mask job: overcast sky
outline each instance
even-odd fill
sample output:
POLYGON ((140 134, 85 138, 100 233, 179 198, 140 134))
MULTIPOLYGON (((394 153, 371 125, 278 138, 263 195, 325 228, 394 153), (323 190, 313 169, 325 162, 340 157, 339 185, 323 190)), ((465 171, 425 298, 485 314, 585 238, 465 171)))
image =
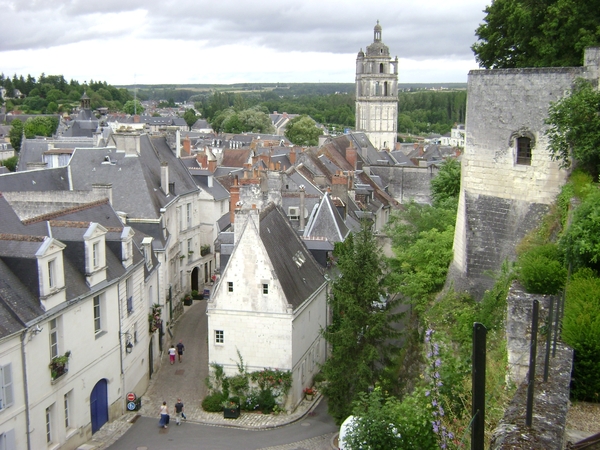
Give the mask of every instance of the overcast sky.
POLYGON ((59 75, 80 81, 99 80, 115 85, 128 84, 274 82, 354 82, 356 53, 373 42, 373 29, 379 19, 382 29, 382 40, 389 47, 391 56, 399 58, 399 82, 466 82, 468 70, 478 68, 470 48, 476 39, 474 32, 485 16, 483 10, 492 0, 278 0, 106 0, 99 2, 84 0, 0 0, 0 71, 6 75, 59 75))

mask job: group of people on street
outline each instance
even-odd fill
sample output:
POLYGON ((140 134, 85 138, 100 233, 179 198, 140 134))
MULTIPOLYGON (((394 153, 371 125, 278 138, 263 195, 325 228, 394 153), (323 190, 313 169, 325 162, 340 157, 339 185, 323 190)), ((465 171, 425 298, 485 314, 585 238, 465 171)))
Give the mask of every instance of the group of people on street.
MULTIPOLYGON (((160 408, 160 415, 159 426, 163 428, 167 428, 170 421, 170 417, 168 407, 166 401, 164 401, 160 408)), ((179 397, 174 406, 175 411, 176 425, 181 425, 181 419, 187 420, 187 418, 184 412, 184 405, 179 397)))
POLYGON ((168 351, 169 356, 171 365, 175 363, 175 358, 177 354, 178 356, 179 363, 181 363, 183 354, 185 348, 182 342, 182 340, 180 340, 176 347, 172 343, 168 351))
MULTIPOLYGON (((176 354, 178 357, 179 363, 181 363, 185 347, 181 339, 175 347, 172 343, 168 351, 171 366, 175 363, 176 354)), ((170 421, 169 409, 165 400, 160 407, 160 415, 159 426, 163 428, 167 428, 170 421)), ((187 420, 184 411, 184 405, 179 397, 174 406, 176 422, 177 426, 181 424, 181 419, 187 420)))

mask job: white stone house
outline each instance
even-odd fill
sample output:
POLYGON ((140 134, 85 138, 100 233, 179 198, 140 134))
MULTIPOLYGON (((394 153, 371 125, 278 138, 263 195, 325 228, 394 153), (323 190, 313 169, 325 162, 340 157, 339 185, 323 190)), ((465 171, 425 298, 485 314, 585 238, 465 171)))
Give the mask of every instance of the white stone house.
MULTIPOLYGON (((142 255, 133 244, 132 228, 124 227, 106 200, 22 221, 4 197, 0 197, 0 316, 0 361, 2 406, 0 410, 0 441, 6 449, 35 448, 76 448, 85 442, 107 421, 124 414, 126 392, 146 389, 148 378, 147 366, 139 366, 147 356, 148 340, 147 311, 142 291, 144 278, 152 280, 152 273, 145 274, 142 255), (67 359, 58 364, 56 359, 68 355, 67 359), (103 219, 104 225, 90 219, 103 219)), ((20 202, 17 209, 27 211, 20 202)))
POLYGON ((303 388, 312 385, 312 379, 326 358, 326 345, 320 331, 327 326, 328 308, 326 300, 326 281, 321 269, 301 240, 294 231, 281 208, 271 204, 260 212, 256 209, 236 212, 234 249, 208 303, 207 310, 208 320, 209 362, 222 365, 227 375, 237 374, 238 350, 249 372, 270 368, 292 371, 293 383, 285 406, 293 408, 303 399, 303 388))

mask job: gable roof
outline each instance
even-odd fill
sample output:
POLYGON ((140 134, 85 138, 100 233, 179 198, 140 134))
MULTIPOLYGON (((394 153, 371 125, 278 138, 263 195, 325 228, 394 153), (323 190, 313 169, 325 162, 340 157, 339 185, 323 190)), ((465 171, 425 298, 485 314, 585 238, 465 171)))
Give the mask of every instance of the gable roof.
POLYGON ((310 217, 304 233, 304 238, 324 238, 332 242, 343 242, 349 233, 349 229, 344 222, 337 209, 333 204, 329 194, 325 195, 314 212, 310 217))
POLYGON ((277 277, 281 285, 287 300, 295 310, 321 287, 326 282, 321 268, 303 242, 295 232, 281 208, 272 203, 260 212, 260 238, 266 250, 277 277))

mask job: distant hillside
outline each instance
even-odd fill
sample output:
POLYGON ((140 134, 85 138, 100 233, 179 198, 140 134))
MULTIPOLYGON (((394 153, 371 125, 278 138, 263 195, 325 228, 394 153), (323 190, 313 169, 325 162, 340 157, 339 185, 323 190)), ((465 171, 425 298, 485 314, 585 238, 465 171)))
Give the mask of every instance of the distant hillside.
MULTIPOLYGON (((217 84, 186 84, 176 85, 168 84, 146 85, 125 85, 119 86, 133 92, 136 88, 138 97, 143 100, 167 100, 171 99, 176 102, 187 102, 193 96, 195 101, 200 97, 210 95, 216 92, 225 92, 247 94, 266 92, 273 92, 280 96, 321 95, 327 95, 339 93, 353 94, 355 87, 354 83, 238 83, 229 85, 217 84)), ((399 83, 399 91, 442 90, 461 90, 466 89, 466 83, 399 83)))

